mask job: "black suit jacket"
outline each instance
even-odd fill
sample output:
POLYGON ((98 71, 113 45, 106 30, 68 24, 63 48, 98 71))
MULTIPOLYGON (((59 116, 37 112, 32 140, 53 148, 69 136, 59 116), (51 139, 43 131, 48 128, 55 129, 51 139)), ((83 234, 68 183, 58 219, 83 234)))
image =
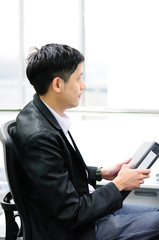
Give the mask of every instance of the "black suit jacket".
POLYGON ((21 170, 22 176, 22 182, 24 186, 25 197, 28 207, 32 223, 32 231, 33 240, 84 240, 95 240, 95 221, 100 218, 120 208, 121 208, 123 199, 121 194, 112 182, 98 189, 93 193, 89 195, 88 183, 92 184, 95 188, 95 177, 96 167, 87 167, 77 147, 74 142, 75 150, 67 139, 60 126, 50 111, 40 99, 38 95, 34 94, 34 99, 21 111, 16 120, 17 126, 13 132, 13 136, 17 153, 18 160, 21 170), (86 169, 88 173, 87 178, 86 169))

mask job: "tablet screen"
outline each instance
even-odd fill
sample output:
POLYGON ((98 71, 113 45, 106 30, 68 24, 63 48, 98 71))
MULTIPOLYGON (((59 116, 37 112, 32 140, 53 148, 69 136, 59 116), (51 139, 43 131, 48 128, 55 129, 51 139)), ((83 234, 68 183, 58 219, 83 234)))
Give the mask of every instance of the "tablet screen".
POLYGON ((152 165, 157 159, 159 155, 159 147, 158 143, 154 142, 144 142, 134 155, 132 158, 132 160, 134 163, 133 169, 134 168, 141 168, 143 169, 150 168, 152 165))

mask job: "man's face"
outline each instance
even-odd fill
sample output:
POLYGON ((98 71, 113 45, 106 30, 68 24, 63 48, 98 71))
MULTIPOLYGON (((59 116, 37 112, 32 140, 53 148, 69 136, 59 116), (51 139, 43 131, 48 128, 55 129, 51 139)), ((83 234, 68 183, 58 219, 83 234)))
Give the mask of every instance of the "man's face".
POLYGON ((69 79, 68 82, 64 82, 64 88, 63 86, 62 96, 65 110, 66 109, 73 107, 76 107, 79 103, 80 97, 81 99, 82 92, 86 87, 86 86, 82 78, 83 74, 83 63, 80 63, 77 67, 75 71, 71 74, 69 79))

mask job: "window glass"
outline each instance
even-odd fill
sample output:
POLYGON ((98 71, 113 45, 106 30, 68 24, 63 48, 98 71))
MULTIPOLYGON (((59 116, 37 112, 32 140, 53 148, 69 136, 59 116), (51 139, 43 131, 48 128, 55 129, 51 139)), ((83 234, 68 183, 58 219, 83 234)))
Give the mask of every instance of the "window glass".
POLYGON ((1 33, 0 56, 0 106, 15 106, 21 101, 21 97, 20 90, 21 90, 18 85, 19 81, 19 25, 19 19, 18 4, 18 0, 6 0, 4 1, 0 1, 0 25, 1 33))
POLYGON ((25 49, 26 55, 30 47, 35 46, 40 47, 48 43, 58 43, 67 44, 80 49, 80 32, 81 34, 80 28, 82 27, 80 24, 81 13, 80 12, 80 0, 57 0, 59 1, 51 0, 24 0, 24 33, 25 49))
POLYGON ((66 44, 70 45, 81 50, 82 49, 81 40, 82 25, 81 24, 81 1, 77 0, 57 0, 59 1, 51 0, 7 0, 3 1, 0 1, 0 18, 1 34, 0 57, 0 107, 4 108, 7 107, 20 107, 27 103, 31 99, 34 92, 32 87, 29 85, 25 75, 25 60, 29 54, 29 49, 34 46, 39 47, 45 44, 54 42, 66 44))
POLYGON ((90 2, 89 0, 85 0, 85 53, 86 59, 85 76, 88 89, 85 95, 85 105, 91 105, 104 106, 112 108, 158 108, 159 96, 158 92, 159 84, 159 36, 158 32, 159 24, 159 1, 155 0, 120 0, 122 1, 114 0, 93 0, 90 2))

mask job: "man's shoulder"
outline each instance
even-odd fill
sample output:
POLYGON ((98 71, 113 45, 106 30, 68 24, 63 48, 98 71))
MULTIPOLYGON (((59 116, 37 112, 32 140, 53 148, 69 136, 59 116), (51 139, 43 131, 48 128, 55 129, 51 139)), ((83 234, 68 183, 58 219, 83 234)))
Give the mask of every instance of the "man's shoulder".
POLYGON ((31 136, 39 134, 47 135, 51 133, 55 135, 59 134, 59 130, 61 130, 62 131, 60 126, 55 118, 51 112, 37 96, 35 96, 33 101, 29 102, 21 111, 18 115, 16 119, 16 127, 14 132, 16 136, 26 142, 31 136))
POLYGON ((36 106, 33 102, 32 100, 31 102, 24 107, 18 115, 16 119, 16 131, 18 135, 23 135, 23 137, 27 137, 44 130, 42 129, 45 129, 45 132, 47 128, 52 128, 51 124, 48 122, 46 118, 36 106))
POLYGON ((17 122, 17 124, 23 124, 23 126, 27 124, 31 124, 35 122, 36 123, 40 119, 42 118, 42 114, 41 113, 34 103, 32 102, 34 101, 32 101, 28 103, 21 111, 18 115, 16 120, 17 122))

